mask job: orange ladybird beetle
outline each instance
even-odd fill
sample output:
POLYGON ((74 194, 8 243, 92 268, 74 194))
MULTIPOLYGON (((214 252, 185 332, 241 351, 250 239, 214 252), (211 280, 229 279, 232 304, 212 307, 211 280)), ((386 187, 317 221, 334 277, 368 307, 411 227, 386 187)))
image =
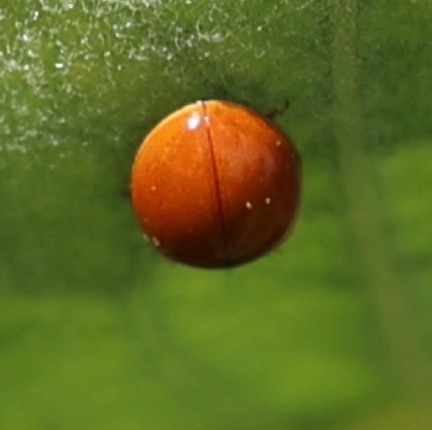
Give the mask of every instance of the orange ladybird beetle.
POLYGON ((160 122, 148 135, 137 152, 132 168, 131 181, 132 202, 139 222, 153 245, 169 258, 188 265, 206 268, 221 268, 237 266, 254 260, 276 247, 287 235, 295 219, 299 207, 301 183, 301 173, 300 158, 289 137, 285 134, 267 118, 243 106, 229 102, 212 100, 193 103, 178 110, 160 122))

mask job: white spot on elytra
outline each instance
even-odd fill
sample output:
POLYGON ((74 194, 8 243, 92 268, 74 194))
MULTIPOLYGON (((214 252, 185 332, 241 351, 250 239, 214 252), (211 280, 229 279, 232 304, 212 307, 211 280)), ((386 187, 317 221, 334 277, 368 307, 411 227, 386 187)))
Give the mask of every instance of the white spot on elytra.
POLYGON ((158 238, 154 236, 154 237, 151 238, 151 241, 155 247, 159 247, 160 246, 160 242, 158 238))
POLYGON ((246 208, 250 210, 251 210, 253 206, 251 202, 249 201, 248 200, 245 204, 246 208))
POLYGON ((276 146, 281 146, 282 142, 279 140, 276 141, 276 146))
POLYGON ((266 197, 265 200, 265 204, 268 205, 270 204, 272 200, 271 197, 266 197))
POLYGON ((201 126, 203 118, 201 114, 197 112, 193 112, 187 120, 187 128, 190 130, 195 130, 199 128, 201 126))

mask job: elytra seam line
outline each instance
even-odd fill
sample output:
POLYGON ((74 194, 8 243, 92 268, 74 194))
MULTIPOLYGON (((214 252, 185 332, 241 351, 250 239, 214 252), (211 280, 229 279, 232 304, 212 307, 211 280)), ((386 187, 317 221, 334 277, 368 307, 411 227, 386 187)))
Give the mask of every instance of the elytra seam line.
MULTIPOLYGON (((227 234, 226 227, 226 223, 223 210, 222 203, 221 188, 219 174, 217 166, 214 145, 211 132, 209 125, 206 120, 206 131, 210 149, 210 153, 213 173, 216 196, 217 203, 220 222, 221 226, 223 245, 228 264, 232 262, 229 251, 227 234)), ((205 100, 202 104, 205 119, 207 116, 206 104, 205 100)))

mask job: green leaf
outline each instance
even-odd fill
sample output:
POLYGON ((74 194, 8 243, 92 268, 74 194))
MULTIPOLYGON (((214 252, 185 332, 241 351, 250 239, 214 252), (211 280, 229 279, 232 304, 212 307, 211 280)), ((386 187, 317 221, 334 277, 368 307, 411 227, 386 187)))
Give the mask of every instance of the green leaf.
POLYGON ((0 428, 23 430, 48 429, 289 429, 364 428, 395 429, 395 422, 411 422, 413 430, 431 428, 431 415, 424 412, 432 393, 431 244, 432 190, 432 53, 427 42, 431 39, 432 3, 416 1, 294 0, 164 0, 1 0, 0 5, 0 428), (293 138, 304 160, 303 208, 291 238, 279 249, 251 265, 228 271, 202 271, 166 261, 143 239, 128 198, 130 167, 136 150, 151 127, 175 109, 200 98, 220 98, 243 103, 265 113, 289 100, 290 109, 276 120, 293 138))

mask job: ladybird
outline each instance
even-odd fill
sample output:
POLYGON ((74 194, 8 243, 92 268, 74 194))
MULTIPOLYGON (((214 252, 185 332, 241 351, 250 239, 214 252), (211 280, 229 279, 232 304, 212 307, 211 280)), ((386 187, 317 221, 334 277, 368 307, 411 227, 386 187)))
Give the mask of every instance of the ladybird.
POLYGON ((301 168, 300 157, 290 138, 266 117, 244 106, 225 101, 209 100, 190 104, 174 112, 160 122, 147 136, 138 150, 133 163, 131 175, 131 196, 133 207, 141 227, 154 246, 168 258, 192 266, 207 268, 224 268, 236 266, 252 261, 272 250, 285 239, 295 220, 299 208, 301 185, 301 168))

